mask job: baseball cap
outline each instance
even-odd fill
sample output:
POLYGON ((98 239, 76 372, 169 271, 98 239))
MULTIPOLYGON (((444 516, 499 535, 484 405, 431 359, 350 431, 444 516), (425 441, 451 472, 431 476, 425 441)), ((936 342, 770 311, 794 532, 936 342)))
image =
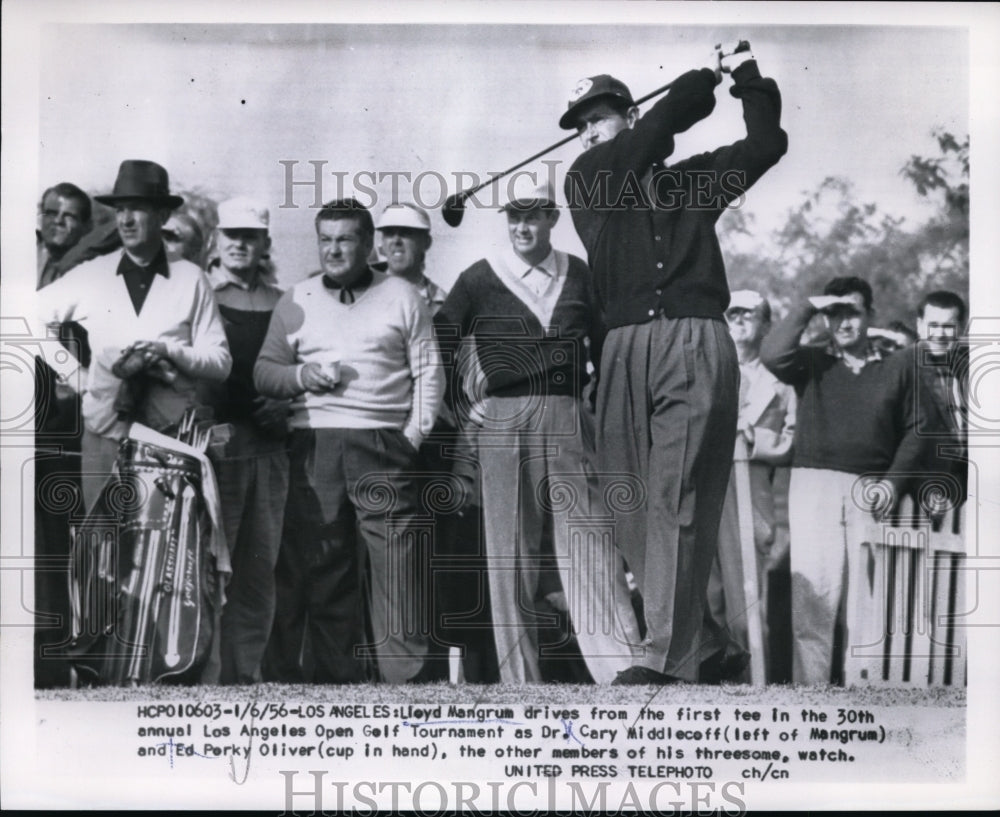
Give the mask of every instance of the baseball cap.
POLYGON ((247 197, 236 197, 223 202, 218 205, 218 229, 250 229, 269 230, 269 209, 257 200, 247 197))
POLYGON ((533 174, 526 173, 512 177, 509 183, 503 187, 503 191, 506 195, 506 202, 502 205, 501 210, 506 211, 513 209, 522 210, 527 210, 537 206, 556 206, 556 199, 552 184, 548 181, 538 182, 533 174))
POLYGON ((408 228, 430 232, 431 228, 429 215, 424 209, 410 202, 397 202, 387 205, 379 217, 376 226, 377 230, 392 227, 408 228))
POLYGON ((627 86, 619 80, 609 75, 603 74, 579 80, 571 92, 568 104, 568 109, 559 120, 560 127, 565 130, 576 130, 576 114, 580 108, 593 100, 605 97, 612 97, 630 106, 635 104, 632 96, 627 86))

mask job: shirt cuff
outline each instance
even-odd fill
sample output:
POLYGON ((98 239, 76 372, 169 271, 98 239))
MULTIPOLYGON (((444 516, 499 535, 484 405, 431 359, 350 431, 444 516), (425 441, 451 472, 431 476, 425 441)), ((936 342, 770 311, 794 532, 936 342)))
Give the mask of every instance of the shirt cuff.
POLYGON ((416 450, 419 450, 424 437, 416 428, 407 427, 402 430, 402 432, 407 439, 416 450))
POLYGON ((302 363, 297 365, 295 374, 297 387, 302 392, 306 391, 303 381, 303 371, 306 364, 302 363))

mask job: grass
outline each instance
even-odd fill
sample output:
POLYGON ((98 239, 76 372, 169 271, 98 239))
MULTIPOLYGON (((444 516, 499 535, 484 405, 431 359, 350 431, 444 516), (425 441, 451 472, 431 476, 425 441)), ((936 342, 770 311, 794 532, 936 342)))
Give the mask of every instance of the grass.
POLYGON ((686 685, 663 687, 624 687, 554 684, 520 685, 505 684, 485 685, 466 684, 454 686, 443 682, 409 686, 377 684, 336 685, 297 685, 270 683, 248 686, 178 686, 158 685, 135 688, 106 687, 36 691, 38 700, 63 701, 199 701, 256 700, 265 701, 360 703, 500 704, 561 705, 683 705, 690 704, 804 706, 874 706, 963 707, 967 704, 965 688, 811 687, 771 686, 761 689, 743 685, 686 685))

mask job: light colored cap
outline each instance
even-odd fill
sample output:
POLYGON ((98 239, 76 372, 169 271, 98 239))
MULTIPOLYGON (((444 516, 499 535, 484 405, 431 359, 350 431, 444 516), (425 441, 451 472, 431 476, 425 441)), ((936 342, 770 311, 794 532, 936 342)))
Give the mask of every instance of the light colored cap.
POLYGON ((429 215, 424 209, 410 202, 402 202, 389 204, 381 213, 375 228, 379 230, 392 227, 408 228, 430 232, 431 228, 429 215))
POLYGON ((269 209, 257 200, 247 197, 236 197, 223 202, 218 205, 218 229, 250 229, 269 230, 269 209))
POLYGON ((512 209, 525 210, 544 205, 556 206, 556 199, 552 184, 548 181, 537 182, 537 175, 528 173, 515 175, 503 186, 503 191, 506 195, 506 200, 501 209, 505 211, 512 209))
POLYGON ((753 311, 765 303, 766 299, 758 292, 751 290, 738 290, 731 293, 730 302, 728 309, 743 309, 753 311))

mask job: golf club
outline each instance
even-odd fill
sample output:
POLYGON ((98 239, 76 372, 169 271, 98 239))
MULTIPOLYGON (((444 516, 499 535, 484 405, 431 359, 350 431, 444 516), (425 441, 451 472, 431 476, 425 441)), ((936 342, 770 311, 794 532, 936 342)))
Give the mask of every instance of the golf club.
MULTIPOLYGON (((489 178, 475 187, 452 195, 447 198, 442 208, 442 217, 449 226, 456 227, 460 225, 464 216, 466 200, 473 194, 541 157, 577 138, 578 134, 572 134, 564 138, 513 166, 489 178)), ((674 82, 671 82, 643 96, 633 103, 637 106, 669 90, 674 82)), ((748 41, 742 39, 731 54, 735 54, 750 50, 750 45, 748 41)), ((720 45, 715 45, 716 49, 722 57, 731 55, 722 53, 720 45)))

